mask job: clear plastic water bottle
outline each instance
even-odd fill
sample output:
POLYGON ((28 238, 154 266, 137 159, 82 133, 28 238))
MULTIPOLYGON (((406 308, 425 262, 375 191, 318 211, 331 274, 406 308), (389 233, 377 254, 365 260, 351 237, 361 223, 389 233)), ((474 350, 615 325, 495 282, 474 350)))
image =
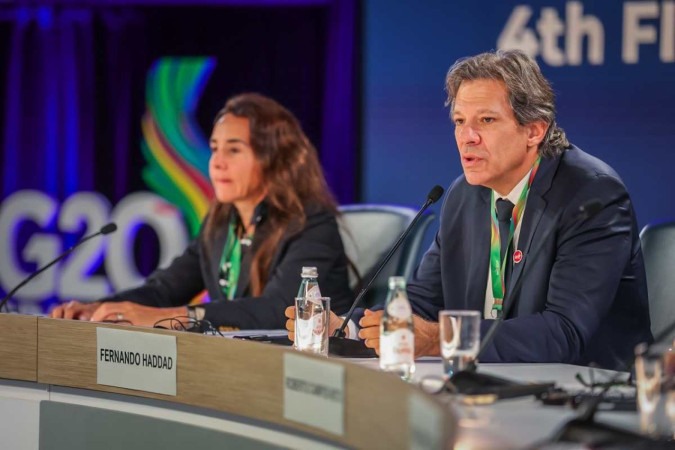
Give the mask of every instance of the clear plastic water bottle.
POLYGON ((296 299, 296 324, 294 347, 298 350, 324 355, 328 354, 328 327, 330 307, 330 300, 321 296, 318 280, 318 272, 316 267, 303 267, 301 275, 302 279, 296 299))
POLYGON ((379 365, 382 370, 395 373, 405 380, 410 380, 415 369, 414 358, 414 332, 412 310, 407 296, 405 279, 401 277, 389 277, 389 289, 380 325, 380 354, 379 365))
POLYGON ((301 275, 302 279, 297 296, 299 298, 320 298, 321 294, 318 281, 318 271, 316 267, 302 267, 301 275))

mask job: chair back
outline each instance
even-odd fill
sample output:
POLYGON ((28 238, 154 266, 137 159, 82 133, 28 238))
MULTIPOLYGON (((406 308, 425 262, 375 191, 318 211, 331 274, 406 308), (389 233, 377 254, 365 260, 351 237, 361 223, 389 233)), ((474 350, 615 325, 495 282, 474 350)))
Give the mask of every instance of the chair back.
MULTIPOLYGON (((675 319, 675 222, 664 223, 647 225, 640 234, 641 243, 646 271, 652 335, 656 336, 666 329, 675 319)), ((671 333, 668 339, 671 343, 675 337, 675 333, 671 333)))
MULTIPOLYGON (((358 272, 350 271, 350 286, 357 295, 361 288, 377 270, 377 265, 388 252, 418 212, 410 208, 378 204, 355 204, 339 206, 341 216, 338 220, 345 251, 358 272)), ((425 232, 435 217, 434 213, 428 212, 422 215, 401 246, 393 256, 374 282, 362 305, 367 307, 384 302, 387 290, 387 281, 390 276, 402 276, 409 279, 416 267, 425 232)))

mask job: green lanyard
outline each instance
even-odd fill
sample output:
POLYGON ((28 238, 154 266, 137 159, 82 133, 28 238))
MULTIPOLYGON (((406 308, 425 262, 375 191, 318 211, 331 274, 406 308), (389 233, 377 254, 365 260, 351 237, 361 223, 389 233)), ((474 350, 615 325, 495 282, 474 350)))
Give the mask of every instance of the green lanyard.
MULTIPOLYGON (((504 252, 504 259, 500 261, 501 248, 498 221, 496 214, 495 207, 494 191, 491 191, 491 233, 490 264, 492 291, 494 302, 492 307, 493 315, 499 317, 502 311, 505 287, 504 284, 504 276, 507 259, 509 257, 508 252, 504 252)), ((524 187, 516 204, 513 210, 509 233, 508 246, 512 242, 516 228, 522 217, 530 187, 533 181, 540 164, 541 157, 538 157, 532 167, 528 181, 524 187)))
POLYGON ((228 300, 233 300, 236 293, 241 268, 242 250, 242 240, 247 239, 250 245, 252 236, 246 236, 242 239, 239 239, 237 231, 236 218, 233 216, 228 226, 228 234, 220 262, 220 277, 219 282, 222 290, 228 300))

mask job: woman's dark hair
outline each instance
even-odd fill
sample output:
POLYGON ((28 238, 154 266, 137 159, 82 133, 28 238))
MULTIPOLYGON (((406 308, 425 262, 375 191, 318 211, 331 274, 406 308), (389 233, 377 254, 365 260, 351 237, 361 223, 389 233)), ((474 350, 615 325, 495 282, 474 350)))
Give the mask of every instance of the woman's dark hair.
MULTIPOLYGON (((317 152, 303 131, 297 119, 291 112, 275 101, 259 94, 245 93, 229 99, 213 120, 215 125, 224 115, 229 114, 249 120, 250 142, 254 154, 261 167, 263 184, 266 189, 267 216, 270 232, 265 234, 263 241, 258 243, 256 252, 253 256, 250 271, 251 295, 257 296, 261 295, 268 278, 271 261, 278 244, 285 233, 295 233, 302 230, 306 221, 305 208, 309 205, 320 207, 337 215, 336 203, 329 190, 319 162, 317 152)), ((207 235, 219 227, 225 225, 233 205, 216 202, 212 207, 204 229, 207 235)))

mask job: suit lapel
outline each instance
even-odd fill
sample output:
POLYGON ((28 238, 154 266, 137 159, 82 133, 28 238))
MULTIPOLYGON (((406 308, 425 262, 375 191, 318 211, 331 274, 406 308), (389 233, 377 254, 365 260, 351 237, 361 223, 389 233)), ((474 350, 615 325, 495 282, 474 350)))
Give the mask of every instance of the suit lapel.
POLYGON ((538 227, 541 218, 546 208, 546 201, 541 197, 530 192, 528 195, 527 204, 518 242, 518 245, 514 252, 514 254, 518 251, 522 252, 523 256, 522 260, 517 263, 513 262, 511 276, 509 280, 509 285, 514 286, 521 274, 528 257, 534 234, 538 227))
POLYGON ((470 242, 475 243, 471 247, 471 252, 469 261, 470 267, 468 273, 472 275, 468 277, 467 293, 464 297, 466 302, 465 307, 467 309, 483 311, 484 307, 489 263, 490 241, 491 226, 490 217, 490 189, 486 188, 481 188, 477 206, 471 215, 469 226, 470 232, 475 234, 470 242))
MULTIPOLYGON (((541 237, 542 233, 537 234, 542 217, 547 207, 547 202, 545 199, 545 194, 551 187, 552 181, 560 160, 560 156, 553 158, 546 158, 542 159, 540 166, 529 192, 519 237, 516 251, 521 251, 523 256, 522 260, 518 263, 514 263, 509 283, 513 287, 522 274, 525 266, 528 262, 529 254, 535 240, 535 236, 541 237)), ((507 301, 512 297, 511 293, 507 291, 507 301)), ((515 308, 511 310, 512 315, 515 310, 515 308)), ((533 247, 537 248, 539 243, 533 247)))

